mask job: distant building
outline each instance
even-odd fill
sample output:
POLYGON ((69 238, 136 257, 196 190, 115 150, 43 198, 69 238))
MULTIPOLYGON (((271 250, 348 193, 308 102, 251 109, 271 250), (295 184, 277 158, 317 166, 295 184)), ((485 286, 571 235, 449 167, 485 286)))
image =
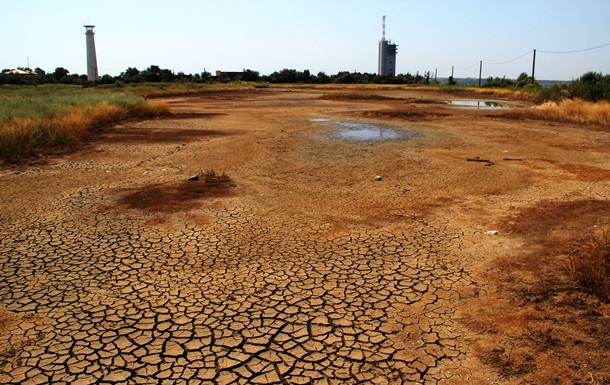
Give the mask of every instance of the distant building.
POLYGON ((86 42, 87 64, 87 81, 96 81, 99 79, 96 54, 94 36, 93 28, 96 26, 90 25, 85 25, 86 31, 86 42))
POLYGON ((396 76, 396 63, 397 45, 392 43, 391 41, 383 40, 379 42, 379 53, 378 74, 384 76, 396 76))
POLYGON ((378 74, 382 76, 396 76, 396 60, 397 48, 398 46, 390 41, 385 39, 385 16, 383 16, 382 33, 382 37, 379 43, 378 70, 378 74))
POLYGON ((16 69, 12 69, 14 70, 9 70, 2 73, 4 75, 9 75, 28 76, 37 76, 37 75, 34 71, 27 69, 29 70, 16 69))

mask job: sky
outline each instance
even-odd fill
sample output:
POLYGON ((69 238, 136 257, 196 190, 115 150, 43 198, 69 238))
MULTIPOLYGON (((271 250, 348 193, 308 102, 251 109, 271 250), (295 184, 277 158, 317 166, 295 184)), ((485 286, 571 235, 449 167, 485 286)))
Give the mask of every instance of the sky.
POLYGON ((497 77, 517 78, 522 71, 531 75, 534 49, 536 50, 535 77, 540 80, 572 80, 589 71, 610 73, 610 0, 172 0, 0 0, 0 69, 22 67, 41 68, 50 73, 59 66, 79 74, 86 74, 86 46, 84 25, 95 25, 95 40, 99 73, 116 76, 131 66, 142 70, 152 65, 186 73, 253 70, 265 75, 286 68, 332 75, 341 71, 377 73, 378 47, 382 32, 382 16, 386 15, 386 38, 398 45, 395 73, 437 73, 437 77, 448 77, 453 69, 455 78, 478 77, 482 60, 482 78, 497 77), (570 53, 594 47, 600 48, 570 53))

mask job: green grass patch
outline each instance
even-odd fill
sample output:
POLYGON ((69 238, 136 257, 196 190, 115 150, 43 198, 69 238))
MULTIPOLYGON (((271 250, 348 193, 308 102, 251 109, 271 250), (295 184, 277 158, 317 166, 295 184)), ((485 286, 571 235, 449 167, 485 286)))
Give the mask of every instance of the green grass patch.
POLYGON ((59 85, 33 86, 0 86, 0 159, 11 159, 31 155, 35 149, 61 144, 77 142, 87 130, 100 125, 109 124, 128 118, 142 118, 169 113, 169 107, 164 103, 152 103, 137 95, 106 89, 59 85))

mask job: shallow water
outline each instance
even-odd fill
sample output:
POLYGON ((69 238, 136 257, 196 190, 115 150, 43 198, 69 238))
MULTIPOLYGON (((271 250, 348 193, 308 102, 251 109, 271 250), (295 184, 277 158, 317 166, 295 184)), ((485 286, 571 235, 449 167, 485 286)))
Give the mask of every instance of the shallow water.
POLYGON ((370 124, 353 122, 334 121, 327 119, 311 119, 310 122, 316 122, 340 127, 340 129, 328 133, 324 135, 324 138, 328 140, 366 141, 380 141, 408 139, 417 134, 414 132, 406 132, 387 127, 370 124))
POLYGON ((452 100, 445 103, 456 107, 471 108, 491 110, 507 109, 511 109, 517 106, 502 103, 495 101, 470 100, 469 100, 452 100))

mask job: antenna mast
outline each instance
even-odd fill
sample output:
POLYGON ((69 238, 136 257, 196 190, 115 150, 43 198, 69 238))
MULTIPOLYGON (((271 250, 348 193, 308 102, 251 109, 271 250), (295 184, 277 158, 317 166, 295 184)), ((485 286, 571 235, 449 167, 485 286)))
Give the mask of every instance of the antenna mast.
POLYGON ((385 22, 386 16, 384 16, 386 15, 382 16, 382 41, 385 41, 385 22))

